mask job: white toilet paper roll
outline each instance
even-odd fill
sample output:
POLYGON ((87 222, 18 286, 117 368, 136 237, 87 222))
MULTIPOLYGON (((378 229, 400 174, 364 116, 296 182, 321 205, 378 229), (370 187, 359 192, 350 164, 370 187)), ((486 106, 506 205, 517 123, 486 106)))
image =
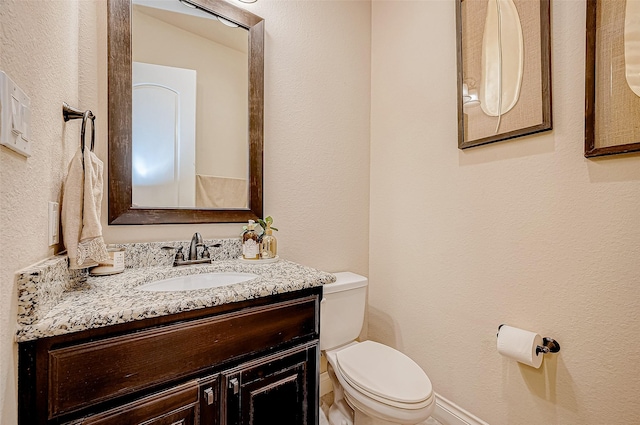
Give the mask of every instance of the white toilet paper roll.
POLYGON ((502 325, 498 331, 497 345, 498 352, 502 355, 513 359, 519 362, 537 369, 541 366, 543 358, 543 353, 536 354, 536 350, 537 346, 543 346, 543 340, 541 336, 536 333, 505 325, 502 325))

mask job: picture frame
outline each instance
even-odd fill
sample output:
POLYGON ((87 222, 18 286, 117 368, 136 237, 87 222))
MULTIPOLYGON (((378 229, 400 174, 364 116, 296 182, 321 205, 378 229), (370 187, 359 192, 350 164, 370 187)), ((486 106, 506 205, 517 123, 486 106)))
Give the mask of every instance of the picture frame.
POLYGON ((456 0, 458 88, 458 148, 463 149, 511 139, 552 129, 551 56, 550 0, 456 0))
POLYGON ((589 158, 619 154, 626 154, 640 151, 640 48, 634 48, 633 44, 640 45, 640 4, 621 0, 587 0, 586 47, 585 92, 585 157, 589 158))

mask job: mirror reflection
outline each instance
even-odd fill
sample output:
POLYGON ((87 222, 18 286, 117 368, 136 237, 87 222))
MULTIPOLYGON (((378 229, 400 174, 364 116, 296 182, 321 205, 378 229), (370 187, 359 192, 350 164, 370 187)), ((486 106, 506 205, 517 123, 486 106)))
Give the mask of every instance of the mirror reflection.
POLYGON ((248 207, 249 187, 248 53, 249 39, 248 30, 179 0, 134 0, 131 9, 132 57, 132 207, 138 208, 242 209, 248 207))

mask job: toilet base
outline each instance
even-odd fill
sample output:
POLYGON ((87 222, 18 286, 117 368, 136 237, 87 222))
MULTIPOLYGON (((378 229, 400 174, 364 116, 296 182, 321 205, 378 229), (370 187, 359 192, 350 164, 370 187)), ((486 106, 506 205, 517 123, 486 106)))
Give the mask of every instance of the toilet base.
MULTIPOLYGON (((400 425, 396 422, 392 422, 386 421, 366 415, 359 410, 348 407, 348 411, 345 412, 344 406, 339 406, 334 403, 329 409, 328 420, 329 425, 400 425)), ((416 425, 424 425, 428 424, 428 420, 416 425)))
POLYGON ((334 402, 331 406, 330 405, 328 419, 330 425, 354 425, 353 410, 347 406, 344 400, 334 402))
POLYGON ((354 425, 398 425, 398 422, 390 422, 386 421, 366 415, 358 410, 354 408, 354 416, 355 418, 354 425))

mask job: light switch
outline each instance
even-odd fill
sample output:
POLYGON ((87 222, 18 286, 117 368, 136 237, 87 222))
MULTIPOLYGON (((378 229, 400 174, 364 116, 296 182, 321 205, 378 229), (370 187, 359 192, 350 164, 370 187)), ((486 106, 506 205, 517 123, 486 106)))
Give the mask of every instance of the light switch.
POLYGON ((28 142, 30 139, 29 135, 30 131, 30 125, 31 111, 29 107, 24 104, 21 104, 21 136, 24 141, 28 142))
POLYGON ((12 95, 11 98, 11 113, 12 133, 15 135, 20 135, 22 126, 21 117, 22 108, 21 107, 20 102, 17 98, 12 95))
POLYGON ((32 142, 29 134, 31 125, 30 124, 31 115, 30 106, 30 99, 4 72, 0 71, 0 144, 5 146, 27 157, 31 156, 31 148, 32 142))

